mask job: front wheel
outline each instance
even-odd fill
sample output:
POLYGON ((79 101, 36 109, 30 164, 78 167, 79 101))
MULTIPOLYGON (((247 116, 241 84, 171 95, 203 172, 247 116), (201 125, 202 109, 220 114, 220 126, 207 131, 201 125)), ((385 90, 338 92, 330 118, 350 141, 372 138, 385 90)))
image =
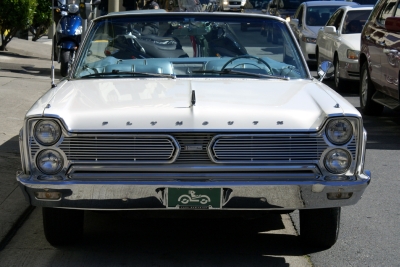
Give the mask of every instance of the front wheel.
POLYGON ((364 62, 361 69, 360 77, 361 77, 359 94, 360 96, 360 104, 361 110, 363 114, 368 115, 376 116, 381 114, 384 108, 384 106, 372 100, 372 97, 376 90, 375 89, 370 77, 370 75, 368 67, 368 62, 364 62))
POLYGON ((47 240, 51 245, 56 246, 60 246, 71 245, 77 243, 81 238, 83 234, 84 218, 84 210, 64 209, 44 207, 43 206, 42 211, 44 232, 47 240))
POLYGON ((341 210, 340 206, 335 208, 314 209, 304 210, 300 210, 300 236, 302 240, 307 246, 317 248, 323 249, 327 249, 331 247, 336 243, 339 231, 340 223, 340 216, 341 210))
POLYGON ((66 77, 68 74, 72 58, 72 52, 68 50, 61 50, 60 67, 60 73, 62 77, 66 77))

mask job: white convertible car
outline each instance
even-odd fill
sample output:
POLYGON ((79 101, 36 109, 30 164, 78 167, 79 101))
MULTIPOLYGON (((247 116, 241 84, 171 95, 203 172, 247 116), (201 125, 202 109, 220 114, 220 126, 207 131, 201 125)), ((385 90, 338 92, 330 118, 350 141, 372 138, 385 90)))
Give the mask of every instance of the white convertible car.
MULTIPOLYGON (((93 21, 79 49, 69 75, 51 88, 28 110, 20 136, 22 169, 16 176, 30 205, 42 207, 44 229, 47 240, 54 246, 76 243, 83 235, 84 210, 145 210, 159 212, 194 210, 201 216, 204 211, 226 213, 251 211, 261 216, 267 213, 288 213, 300 209, 301 237, 305 244, 329 249, 336 241, 339 229, 341 206, 357 204, 370 181, 370 173, 364 170, 366 136, 361 115, 350 103, 311 75, 297 43, 286 21, 273 16, 235 13, 169 13, 158 10, 111 13, 93 21), (241 23, 259 24, 279 31, 285 45, 280 47, 269 47, 259 31, 241 31, 241 23)), ((323 62, 320 72, 329 75, 329 62, 323 62)))
POLYGON ((334 71, 335 86, 337 90, 345 89, 345 82, 351 80, 358 81, 360 77, 358 59, 360 52, 360 41, 362 29, 372 10, 373 6, 359 5, 361 6, 344 6, 337 10, 328 21, 325 27, 319 30, 316 43, 316 53, 318 62, 328 60, 334 63, 335 73, 334 71))

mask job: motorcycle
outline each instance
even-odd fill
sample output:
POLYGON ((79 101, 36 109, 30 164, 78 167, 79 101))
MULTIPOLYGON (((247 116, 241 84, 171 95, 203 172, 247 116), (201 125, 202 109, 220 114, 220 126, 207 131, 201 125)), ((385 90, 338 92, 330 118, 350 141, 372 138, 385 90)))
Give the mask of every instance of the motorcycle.
POLYGON ((81 41, 82 29, 82 19, 79 15, 79 6, 76 4, 69 4, 61 3, 61 1, 58 1, 59 5, 55 8, 61 15, 56 27, 56 44, 54 50, 55 57, 60 64, 60 72, 63 77, 67 76, 70 68, 75 56, 77 50, 81 41))

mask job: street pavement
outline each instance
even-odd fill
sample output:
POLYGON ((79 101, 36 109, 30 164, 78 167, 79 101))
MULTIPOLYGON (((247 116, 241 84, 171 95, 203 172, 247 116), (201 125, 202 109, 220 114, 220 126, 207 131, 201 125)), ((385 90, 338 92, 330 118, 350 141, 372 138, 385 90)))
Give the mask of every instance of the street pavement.
MULTIPOLYGON (((23 124, 24 115, 37 99, 51 87, 51 39, 43 37, 36 42, 28 40, 13 38, 7 46, 8 51, 0 51, 0 111, 2 115, 0 122, 0 251, 15 232, 24 219, 30 212, 33 209, 24 198, 21 190, 18 186, 15 176, 16 172, 15 166, 20 166, 20 158, 18 148, 18 137, 19 131, 23 124), (44 88, 39 90, 31 90, 33 87, 44 88)), ((58 74, 59 65, 56 61, 55 66, 55 72, 58 74)))

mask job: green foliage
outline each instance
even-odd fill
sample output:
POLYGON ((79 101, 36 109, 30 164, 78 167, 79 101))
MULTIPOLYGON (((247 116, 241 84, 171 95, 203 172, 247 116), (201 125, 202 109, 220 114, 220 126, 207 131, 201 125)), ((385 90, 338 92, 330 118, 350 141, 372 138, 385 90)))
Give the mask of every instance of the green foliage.
POLYGON ((27 29, 32 22, 37 4, 37 0, 2 0, 0 10, 0 31, 2 42, 0 50, 5 50, 6 46, 11 40, 19 30, 27 29))
POLYGON ((34 35, 32 39, 34 41, 35 41, 45 34, 47 30, 50 26, 52 22, 52 17, 51 10, 50 8, 52 4, 51 0, 36 0, 37 4, 32 23, 30 29, 31 31, 34 35))

